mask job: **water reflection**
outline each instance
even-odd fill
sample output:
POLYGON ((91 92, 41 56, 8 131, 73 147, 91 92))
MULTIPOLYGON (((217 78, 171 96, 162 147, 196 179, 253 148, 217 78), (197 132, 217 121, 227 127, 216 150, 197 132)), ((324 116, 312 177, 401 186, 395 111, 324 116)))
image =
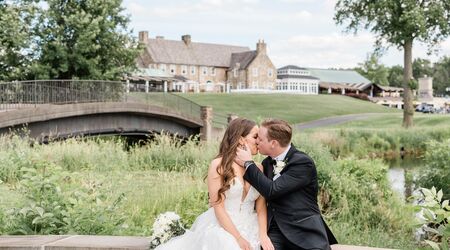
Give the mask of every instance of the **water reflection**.
POLYGON ((396 192, 405 200, 412 195, 414 188, 413 180, 418 171, 426 165, 423 158, 412 157, 410 156, 400 157, 390 159, 385 159, 385 163, 389 166, 388 175, 388 179, 391 185, 392 189, 396 192))

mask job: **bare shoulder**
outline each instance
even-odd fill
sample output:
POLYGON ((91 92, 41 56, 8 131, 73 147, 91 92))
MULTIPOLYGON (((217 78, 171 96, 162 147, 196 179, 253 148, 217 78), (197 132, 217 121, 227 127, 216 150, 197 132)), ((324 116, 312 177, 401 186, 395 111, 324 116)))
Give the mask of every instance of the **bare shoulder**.
POLYGON ((260 170, 261 171, 263 172, 263 165, 260 163, 255 163, 256 165, 260 170))
POLYGON ((222 159, 221 157, 217 158, 216 158, 211 161, 208 171, 208 175, 211 176, 217 176, 219 175, 217 170, 221 163, 222 159))

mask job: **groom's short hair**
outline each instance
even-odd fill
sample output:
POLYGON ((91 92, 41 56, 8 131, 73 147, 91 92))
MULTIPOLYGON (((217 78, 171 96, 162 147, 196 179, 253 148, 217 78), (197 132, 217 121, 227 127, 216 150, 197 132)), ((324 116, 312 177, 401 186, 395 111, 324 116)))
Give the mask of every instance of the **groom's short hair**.
POLYGON ((292 127, 286 121, 278 119, 266 119, 260 124, 268 130, 267 135, 269 140, 275 140, 279 142, 280 146, 285 147, 289 145, 291 141, 292 135, 292 127))

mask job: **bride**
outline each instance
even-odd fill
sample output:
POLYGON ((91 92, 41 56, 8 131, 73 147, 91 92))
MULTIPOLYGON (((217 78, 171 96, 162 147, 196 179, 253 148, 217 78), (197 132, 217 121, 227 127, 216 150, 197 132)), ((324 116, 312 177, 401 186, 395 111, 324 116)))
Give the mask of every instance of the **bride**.
POLYGON ((257 250, 261 247, 265 250, 273 250, 274 248, 267 234, 267 211, 265 199, 248 183, 243 178, 245 170, 234 162, 237 148, 248 146, 254 156, 258 152, 256 141, 258 134, 258 127, 255 122, 241 118, 237 118, 230 123, 221 142, 218 156, 210 164, 207 178, 210 208, 198 217, 190 229, 184 234, 174 238, 162 245, 158 246, 155 250, 176 250, 180 249, 203 250, 257 250))

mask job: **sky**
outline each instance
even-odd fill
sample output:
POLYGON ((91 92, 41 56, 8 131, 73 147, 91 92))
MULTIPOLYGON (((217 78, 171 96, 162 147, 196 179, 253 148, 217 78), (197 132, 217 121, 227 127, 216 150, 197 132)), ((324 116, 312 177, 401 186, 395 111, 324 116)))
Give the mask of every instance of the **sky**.
MULTIPOLYGON (((252 50, 256 49, 256 44, 260 38, 266 42, 269 57, 277 68, 290 64, 302 67, 329 68, 352 68, 363 62, 374 49, 375 36, 367 31, 362 30, 355 35, 343 32, 345 27, 336 25, 333 19, 336 0, 150 0, 124 0, 125 13, 130 15, 131 21, 128 28, 133 29, 133 34, 137 36, 139 31, 148 31, 151 38, 163 35, 165 39, 180 40, 182 35, 189 34, 193 42, 224 44, 246 46, 252 50)), ((440 44, 438 52, 427 56, 427 46, 416 43, 413 48, 413 59, 418 57, 428 59, 434 62, 445 55, 450 57, 450 37, 440 44)), ((403 52, 395 48, 389 48, 380 59, 382 63, 388 66, 403 65, 403 52)))

